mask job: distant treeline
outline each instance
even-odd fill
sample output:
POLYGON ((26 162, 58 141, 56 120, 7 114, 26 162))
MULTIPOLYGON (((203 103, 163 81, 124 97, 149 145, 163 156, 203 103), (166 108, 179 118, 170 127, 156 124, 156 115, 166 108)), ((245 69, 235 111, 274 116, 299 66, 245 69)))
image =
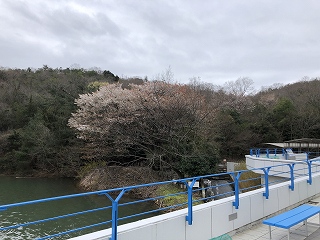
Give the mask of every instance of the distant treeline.
MULTIPOLYGON (((107 164, 112 162, 107 156, 103 156, 107 151, 102 143, 93 145, 90 139, 80 139, 76 137, 79 132, 74 128, 69 128, 68 121, 82 104, 75 105, 75 101, 81 94, 90 94, 95 92, 105 85, 120 84, 123 89, 131 89, 130 84, 144 84, 149 80, 136 78, 122 79, 110 72, 97 69, 90 70, 80 69, 53 69, 47 66, 39 69, 6 69, 0 70, 0 173, 10 174, 76 176, 81 168, 89 162, 102 162, 108 159, 107 164), (90 151, 94 152, 94 157, 87 157, 90 151), (98 148, 94 150, 88 148, 89 144, 98 148)), ((188 94, 195 99, 187 99, 185 94, 181 100, 187 104, 180 106, 189 106, 196 103, 197 99, 195 95, 190 94, 190 89, 201 95, 206 104, 201 107, 201 114, 205 113, 204 108, 210 106, 210 117, 207 122, 210 127, 202 128, 205 138, 205 143, 197 133, 193 134, 194 143, 201 142, 205 149, 209 146, 214 146, 216 157, 220 159, 242 159, 250 148, 266 142, 281 142, 297 138, 320 138, 320 82, 317 78, 309 81, 301 81, 293 84, 274 86, 253 94, 249 90, 253 82, 243 77, 234 82, 230 82, 222 86, 217 86, 192 80, 187 86, 188 90, 182 87, 174 87, 175 91, 188 94)), ((126 163, 140 164, 136 160, 137 155, 147 156, 146 152, 142 152, 146 144, 139 148, 136 143, 138 153, 133 156, 132 143, 129 150, 125 149, 114 159, 118 161, 122 157, 126 163)), ((144 108, 158 116, 154 104, 144 108)), ((188 113, 190 121, 182 124, 191 124, 191 120, 195 121, 193 116, 188 113)), ((191 146, 187 139, 184 146, 184 151, 191 146)), ((201 148, 196 148, 192 145, 193 151, 202 151, 201 148)), ((189 107, 184 109, 198 111, 198 109, 189 107)), ((179 131, 177 122, 174 130, 179 131)), ((118 123, 116 131, 121 131, 118 123)), ((148 151, 156 148, 148 146, 148 151)), ((152 135, 150 126, 148 136, 152 135)), ((157 79, 161 82, 167 79, 157 79)), ((153 118, 148 118, 150 124, 153 118)), ((106 149, 112 145, 105 145, 106 149)), ((174 86, 178 85, 168 82, 174 86)))

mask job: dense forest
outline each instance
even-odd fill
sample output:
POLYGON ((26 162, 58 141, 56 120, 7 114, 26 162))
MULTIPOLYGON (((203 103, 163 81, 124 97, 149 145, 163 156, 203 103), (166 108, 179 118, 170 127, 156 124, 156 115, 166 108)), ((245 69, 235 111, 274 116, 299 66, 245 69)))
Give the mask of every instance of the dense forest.
POLYGON ((252 91, 253 80, 242 78, 219 86, 201 82, 194 79, 187 84, 179 84, 174 82, 169 72, 152 81, 146 79, 130 78, 123 79, 106 70, 69 68, 65 69, 53 69, 47 66, 39 69, 0 69, 0 174, 51 176, 77 176, 80 170, 91 164, 98 164, 108 166, 138 166, 149 167, 156 170, 173 170, 181 177, 214 172, 216 164, 222 159, 235 160, 242 159, 250 147, 254 147, 264 142, 281 142, 297 138, 320 138, 320 82, 317 78, 286 85, 274 85, 257 92, 252 91))

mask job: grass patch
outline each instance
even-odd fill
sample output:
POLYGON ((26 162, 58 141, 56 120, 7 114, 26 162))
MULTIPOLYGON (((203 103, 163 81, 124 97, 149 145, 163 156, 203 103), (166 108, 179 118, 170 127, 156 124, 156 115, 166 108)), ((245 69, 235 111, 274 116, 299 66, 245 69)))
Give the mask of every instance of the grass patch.
MULTIPOLYGON (((156 201, 157 205, 161 208, 163 208, 176 205, 183 204, 185 203, 185 205, 177 207, 178 209, 185 208, 187 204, 188 198, 187 194, 186 189, 180 188, 179 184, 169 184, 165 185, 160 185, 157 190, 157 196, 164 196, 164 198, 159 199, 156 201)), ((167 211, 171 211, 174 209, 170 209, 167 211)))
MULTIPOLYGON (((183 188, 181 188, 179 184, 168 184, 166 185, 160 185, 157 190, 156 193, 157 196, 165 196, 162 198, 157 200, 156 203, 159 207, 160 208, 164 208, 173 206, 178 205, 178 206, 170 208, 165 212, 168 212, 180 209, 185 208, 187 207, 188 199, 187 189, 183 188)), ((200 199, 200 198, 197 193, 193 193, 193 200, 195 200, 200 199)), ((197 205, 201 203, 202 202, 194 202, 193 205, 197 205)))
POLYGON ((241 162, 235 166, 235 171, 247 170, 247 171, 242 173, 240 177, 239 186, 242 191, 242 192, 246 192, 251 191, 256 189, 261 188, 261 175, 253 172, 254 171, 248 171, 246 167, 246 163, 245 162, 241 162))

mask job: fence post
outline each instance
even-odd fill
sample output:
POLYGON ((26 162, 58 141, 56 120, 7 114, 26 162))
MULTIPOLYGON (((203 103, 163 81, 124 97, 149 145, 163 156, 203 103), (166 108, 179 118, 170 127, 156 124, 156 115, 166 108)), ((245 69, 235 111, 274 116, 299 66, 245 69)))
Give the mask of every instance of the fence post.
POLYGON ((311 161, 307 159, 307 161, 306 161, 308 165, 308 173, 309 179, 307 181, 309 184, 310 186, 312 183, 312 165, 311 167, 312 162, 311 161))
POLYGON ((255 150, 255 156, 258 157, 259 157, 259 153, 257 148, 253 149, 255 150))
POLYGON ((239 207, 239 182, 240 176, 242 172, 241 171, 236 174, 238 175, 235 175, 235 172, 233 173, 232 174, 234 178, 235 196, 235 202, 234 200, 233 205, 237 210, 239 207))
POLYGON ((294 188, 294 169, 295 163, 291 163, 293 164, 288 164, 290 168, 291 181, 291 185, 289 187, 293 192, 294 188))
POLYGON ((123 195, 125 193, 126 189, 122 189, 122 190, 116 198, 115 200, 107 193, 104 194, 112 201, 112 234, 110 240, 117 240, 117 235, 118 217, 118 205, 119 201, 123 195))
POLYGON ((265 169, 266 168, 261 169, 264 171, 265 177, 265 193, 264 191, 263 196, 265 196, 267 200, 269 197, 269 188, 268 175, 271 168, 272 167, 268 167, 265 169))
POLYGON ((186 220, 188 223, 188 225, 192 225, 193 219, 193 211, 192 206, 193 208, 192 191, 193 187, 197 179, 198 178, 194 178, 190 184, 190 186, 186 180, 185 184, 188 190, 188 215, 186 216, 186 220))

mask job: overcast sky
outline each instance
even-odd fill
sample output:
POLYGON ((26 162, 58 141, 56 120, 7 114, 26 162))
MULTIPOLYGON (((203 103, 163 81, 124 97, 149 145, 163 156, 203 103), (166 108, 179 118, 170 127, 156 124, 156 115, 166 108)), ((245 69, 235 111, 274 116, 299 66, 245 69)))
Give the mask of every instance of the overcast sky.
POLYGON ((203 0, 199 1, 183 0, 36 0, 0 0, 0 66, 12 68, 39 68, 45 65, 54 68, 68 68, 75 64, 86 69, 93 67, 109 70, 120 77, 130 77, 135 76, 153 78, 170 67, 176 80, 182 83, 187 83, 191 77, 199 77, 201 81, 221 85, 228 81, 234 81, 241 77, 250 77, 254 82, 256 87, 269 86, 275 83, 287 83, 299 81, 305 76, 312 78, 320 77, 320 0, 203 0))

